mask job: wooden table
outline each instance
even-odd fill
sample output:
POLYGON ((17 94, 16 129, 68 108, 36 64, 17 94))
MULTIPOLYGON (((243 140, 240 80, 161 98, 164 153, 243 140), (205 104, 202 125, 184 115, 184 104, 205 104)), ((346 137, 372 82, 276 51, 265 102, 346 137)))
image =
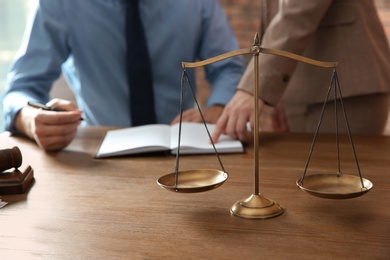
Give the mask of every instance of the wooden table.
MULTIPOLYGON (((321 259, 390 259, 390 137, 354 136, 354 142, 363 176, 373 182, 374 188, 362 197, 344 200, 333 200, 314 197, 299 190, 294 182, 300 178, 309 153, 312 135, 298 134, 277 134, 265 133, 260 135, 260 191, 265 197, 275 200, 284 207, 285 212, 278 217, 264 220, 250 220, 230 215, 230 208, 236 201, 249 197, 253 192, 253 150, 249 145, 244 154, 225 154, 221 156, 225 169, 231 175, 226 183, 217 189, 202 193, 185 194, 170 192, 159 187, 155 182, 159 177, 174 171, 175 157, 168 155, 143 155, 99 160, 93 158, 106 128, 83 128, 70 146, 61 152, 45 153, 32 142, 22 137, 12 137, 7 133, 0 134, 1 148, 10 148, 16 145, 21 149, 24 160, 23 167, 30 165, 34 168, 35 182, 25 194, 1 196, 9 204, 0 210, 0 259, 29 259, 33 258, 64 259, 207 259, 306 259, 310 258, 321 259)), ((319 135, 307 174, 322 172, 336 173, 335 136, 319 135)), ((220 169, 215 155, 181 156, 180 164, 181 170, 205 168, 220 169)), ((341 137, 342 169, 344 173, 357 174, 348 138, 341 137)))

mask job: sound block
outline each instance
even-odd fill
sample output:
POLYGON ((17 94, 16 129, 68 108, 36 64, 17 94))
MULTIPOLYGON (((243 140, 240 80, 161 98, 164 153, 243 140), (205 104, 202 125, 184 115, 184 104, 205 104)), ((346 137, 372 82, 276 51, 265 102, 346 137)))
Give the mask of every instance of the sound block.
POLYGON ((25 170, 24 172, 19 171, 19 169, 16 169, 12 171, 7 171, 0 173, 0 195, 4 195, 19 194, 24 193, 29 187, 34 179, 33 174, 33 169, 29 165, 25 170))

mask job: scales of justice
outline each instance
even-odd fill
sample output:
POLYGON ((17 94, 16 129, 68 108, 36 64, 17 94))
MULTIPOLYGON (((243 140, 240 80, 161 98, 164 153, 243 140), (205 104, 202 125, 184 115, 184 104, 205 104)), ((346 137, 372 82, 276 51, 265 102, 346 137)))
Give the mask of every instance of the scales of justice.
MULTIPOLYGON (((176 156, 176 161, 175 172, 160 177, 157 182, 161 187, 170 191, 182 193, 193 193, 206 191, 214 189, 222 185, 228 178, 228 174, 225 170, 216 149, 195 96, 194 90, 190 83, 186 73, 186 68, 194 68, 208 65, 234 56, 252 54, 254 58, 254 108, 258 107, 259 72, 258 70, 260 53, 275 55, 320 67, 327 68, 333 68, 333 73, 319 121, 313 140, 307 161, 301 178, 296 181, 297 186, 303 191, 311 195, 322 198, 335 199, 345 199, 358 197, 363 195, 372 189, 373 185, 369 180, 363 178, 359 166, 345 110, 342 99, 341 91, 336 71, 337 62, 324 62, 311 59, 292 53, 280 50, 260 47, 258 33, 255 34, 253 46, 250 48, 239 49, 206 60, 195 62, 182 62, 183 70, 181 88, 180 120, 179 124, 178 145, 176 156), (200 114, 204 125, 222 170, 208 169, 199 169, 183 171, 179 171, 180 143, 184 94, 186 82, 190 87, 191 91, 200 114), (332 88, 334 92, 337 155, 338 167, 336 174, 314 174, 306 176, 307 169, 312 155, 327 101, 332 88), (342 174, 340 167, 339 136, 338 129, 337 108, 336 103, 338 97, 344 117, 353 154, 359 176, 347 174, 342 174)), ((259 191, 259 130, 259 122, 258 109, 254 109, 255 122, 254 125, 254 169, 254 190, 252 195, 245 199, 239 200, 231 207, 230 212, 236 216, 249 219, 265 219, 275 217, 281 215, 285 210, 276 202, 263 196, 259 191)))

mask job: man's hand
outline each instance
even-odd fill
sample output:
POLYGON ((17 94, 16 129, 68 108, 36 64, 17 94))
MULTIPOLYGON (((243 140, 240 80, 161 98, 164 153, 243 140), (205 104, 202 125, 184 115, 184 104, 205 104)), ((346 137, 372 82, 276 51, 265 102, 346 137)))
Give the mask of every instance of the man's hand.
MULTIPOLYGON (((244 142, 248 141, 247 140, 246 129, 247 122, 250 122, 251 128, 254 129, 254 106, 253 95, 252 95, 239 89, 230 101, 223 110, 222 114, 216 124, 216 127, 212 135, 212 138, 215 143, 217 142, 221 134, 226 134, 230 136, 235 139, 238 139, 244 142)), ((259 117, 264 105, 263 101, 259 99, 259 117)))
POLYGON ((48 111, 27 106, 25 107, 18 113, 15 124, 16 129, 30 138, 36 141, 39 146, 46 151, 51 151, 63 149, 65 147, 73 140, 76 135, 78 126, 79 126, 82 112, 77 107, 74 103, 65 100, 55 99, 46 104, 63 110, 65 110, 60 112, 48 111))
MULTIPOLYGON (((216 105, 212 105, 203 112, 202 111, 205 121, 208 123, 216 123, 223 111, 223 106, 216 105)), ((183 122, 202 122, 202 119, 198 110, 199 109, 192 108, 184 111, 183 110, 182 118, 183 122)), ((180 115, 177 115, 173 121, 170 123, 173 124, 178 123, 180 120, 180 115)))

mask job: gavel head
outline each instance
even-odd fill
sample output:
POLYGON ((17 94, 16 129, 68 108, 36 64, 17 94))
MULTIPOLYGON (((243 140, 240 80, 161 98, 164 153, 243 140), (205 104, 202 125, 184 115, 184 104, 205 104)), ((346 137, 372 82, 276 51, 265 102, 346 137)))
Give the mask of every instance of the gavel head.
POLYGON ((21 166, 22 162, 22 156, 21 152, 19 148, 15 146, 16 147, 14 147, 10 149, 0 149, 0 172, 13 168, 17 168, 21 166))

